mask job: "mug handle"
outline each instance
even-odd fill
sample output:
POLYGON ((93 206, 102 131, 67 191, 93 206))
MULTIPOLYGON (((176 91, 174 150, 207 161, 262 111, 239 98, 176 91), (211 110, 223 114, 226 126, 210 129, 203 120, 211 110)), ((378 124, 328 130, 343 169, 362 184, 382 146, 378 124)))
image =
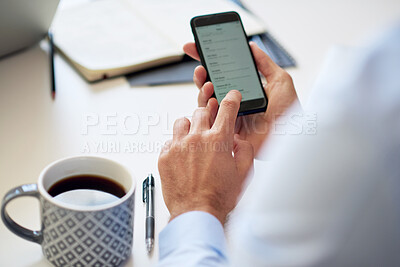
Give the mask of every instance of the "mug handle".
POLYGON ((36 243, 41 244, 43 239, 43 235, 41 230, 37 231, 30 230, 23 227, 14 221, 9 215, 6 210, 7 204, 12 200, 19 197, 26 196, 31 196, 35 197, 39 199, 39 194, 37 184, 27 184, 14 188, 7 192, 2 201, 1 210, 1 217, 4 223, 9 230, 15 234, 25 239, 36 243))

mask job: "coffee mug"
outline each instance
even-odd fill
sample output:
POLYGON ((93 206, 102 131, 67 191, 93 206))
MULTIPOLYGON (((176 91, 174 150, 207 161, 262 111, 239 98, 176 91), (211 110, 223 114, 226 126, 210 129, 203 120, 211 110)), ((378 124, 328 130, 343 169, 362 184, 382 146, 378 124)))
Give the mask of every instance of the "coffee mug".
POLYGON ((42 246, 42 251, 47 260, 55 266, 120 266, 131 256, 133 236, 133 221, 135 181, 128 171, 121 165, 113 161, 98 157, 89 157, 85 156, 62 159, 51 164, 42 171, 36 184, 23 185, 10 190, 3 199, 1 209, 1 217, 7 228, 20 237, 37 243, 42 246), (35 196, 40 202, 42 230, 34 231, 25 228, 14 222, 7 212, 6 207, 11 200, 23 196, 35 196), (124 192, 121 196, 117 196, 112 192, 106 192, 115 186, 121 187, 124 192), (55 188, 58 192, 50 194, 55 188))

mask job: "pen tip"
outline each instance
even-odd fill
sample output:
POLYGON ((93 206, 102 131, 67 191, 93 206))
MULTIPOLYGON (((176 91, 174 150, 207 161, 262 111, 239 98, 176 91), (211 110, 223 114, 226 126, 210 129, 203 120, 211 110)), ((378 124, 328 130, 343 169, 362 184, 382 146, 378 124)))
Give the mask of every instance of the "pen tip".
POLYGON ((148 240, 147 239, 146 244, 147 253, 150 254, 153 248, 153 244, 152 240, 150 240, 152 241, 148 240))
POLYGON ((52 99, 54 100, 55 99, 55 95, 56 95, 54 91, 52 92, 51 93, 52 99))

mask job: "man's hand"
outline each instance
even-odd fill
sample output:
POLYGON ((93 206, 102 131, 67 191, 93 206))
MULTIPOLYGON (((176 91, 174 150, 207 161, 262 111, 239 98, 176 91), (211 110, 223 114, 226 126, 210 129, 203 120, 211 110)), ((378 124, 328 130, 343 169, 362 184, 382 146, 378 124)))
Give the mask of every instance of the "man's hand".
MULTIPOLYGON (((244 139, 249 141, 253 145, 256 155, 267 136, 276 119, 285 112, 288 107, 295 103, 299 105, 297 95, 290 75, 284 70, 277 65, 254 43, 249 43, 258 69, 268 82, 264 87, 268 100, 268 106, 265 113, 261 113, 239 117, 234 131, 239 134, 244 139)), ((207 72, 203 66, 199 66, 195 70, 193 78, 196 85, 200 90, 198 97, 198 107, 205 107, 207 103, 214 91, 211 81, 206 83, 207 72)), ((199 55, 194 43, 189 43, 184 46, 185 53, 199 61, 199 55)))
POLYGON ((218 112, 218 104, 216 99, 211 99, 202 107, 195 110, 191 122, 185 118, 179 119, 175 122, 173 130, 173 139, 165 144, 159 158, 158 166, 162 184, 162 189, 165 202, 171 214, 171 220, 177 216, 189 211, 205 211, 217 217, 223 225, 227 215, 235 206, 247 174, 253 163, 254 154, 252 145, 233 133, 242 95, 237 91, 230 91, 222 101, 218 112))

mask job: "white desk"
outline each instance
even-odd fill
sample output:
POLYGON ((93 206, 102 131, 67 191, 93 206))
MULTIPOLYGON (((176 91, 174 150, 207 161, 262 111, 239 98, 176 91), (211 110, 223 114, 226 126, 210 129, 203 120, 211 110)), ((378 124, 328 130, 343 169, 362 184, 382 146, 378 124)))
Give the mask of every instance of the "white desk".
MULTIPOLYGON (((172 123, 178 117, 191 114, 196 105, 197 91, 193 84, 175 85, 152 87, 130 88, 124 77, 89 85, 58 55, 55 62, 57 87, 56 101, 51 101, 48 56, 46 50, 36 46, 23 52, 0 61, 0 196, 3 197, 6 191, 17 185, 36 182, 39 172, 49 163, 62 157, 83 154, 97 155, 113 159, 127 166, 134 174, 137 180, 134 241, 133 255, 126 266, 150 266, 156 262, 158 257, 157 238, 154 254, 149 258, 145 252, 144 237, 144 207, 141 200, 141 183, 149 171, 156 176, 156 234, 166 225, 168 220, 168 212, 163 204, 157 167, 159 147, 164 141, 170 138, 172 123), (132 118, 139 117, 140 125, 137 133, 130 135, 124 134, 124 119, 128 116, 126 127, 130 130, 135 130, 132 118), (98 125, 89 127, 88 135, 82 134, 85 130, 85 116, 99 119, 98 125), (107 123, 106 116, 112 116, 108 118, 110 131, 116 130, 116 134, 105 134, 107 123), (119 147, 119 151, 113 150, 112 145, 119 147), (153 125, 146 128, 148 122, 153 125)), ((324 56, 333 44, 354 45, 367 33, 378 29, 382 26, 400 17, 400 2, 395 0, 377 1, 356 1, 334 0, 324 1, 272 0, 264 1, 250 0, 245 2, 265 23, 270 31, 288 50, 298 62, 298 68, 289 70, 293 77, 301 101, 305 103, 324 56)), ((42 255, 40 246, 17 237, 9 231, 0 222, 0 266, 49 266, 42 255)), ((10 204, 9 210, 13 217, 28 228, 40 228, 38 203, 28 198, 17 200, 10 204)))

